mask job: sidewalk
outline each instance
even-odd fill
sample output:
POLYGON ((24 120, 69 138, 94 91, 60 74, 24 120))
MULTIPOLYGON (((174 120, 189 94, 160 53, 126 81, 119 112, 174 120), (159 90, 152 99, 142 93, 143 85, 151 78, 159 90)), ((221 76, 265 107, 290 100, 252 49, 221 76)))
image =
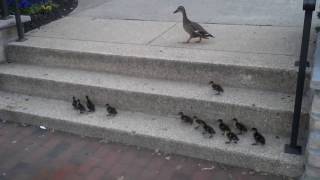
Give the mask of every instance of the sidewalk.
POLYGON ((112 143, 103 143, 98 139, 82 137, 60 132, 54 132, 47 130, 42 130, 38 127, 25 127, 14 124, 8 124, 0 123, 0 141, 1 145, 0 154, 0 180, 50 180, 57 179, 79 180, 84 179, 96 180, 95 179, 108 180, 210 180, 214 179, 221 180, 287 180, 286 178, 253 171, 241 168, 236 168, 206 161, 162 153, 157 151, 152 151, 140 148, 112 143))

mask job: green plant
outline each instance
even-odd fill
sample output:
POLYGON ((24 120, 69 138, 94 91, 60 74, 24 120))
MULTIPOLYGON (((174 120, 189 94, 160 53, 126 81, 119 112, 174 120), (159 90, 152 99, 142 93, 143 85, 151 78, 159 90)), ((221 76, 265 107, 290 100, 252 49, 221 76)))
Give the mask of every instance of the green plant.
POLYGON ((38 4, 34 4, 31 6, 27 8, 21 9, 21 13, 27 15, 39 14, 40 13, 44 14, 52 12, 54 10, 59 7, 59 5, 55 3, 51 2, 53 1, 49 1, 47 2, 38 4))

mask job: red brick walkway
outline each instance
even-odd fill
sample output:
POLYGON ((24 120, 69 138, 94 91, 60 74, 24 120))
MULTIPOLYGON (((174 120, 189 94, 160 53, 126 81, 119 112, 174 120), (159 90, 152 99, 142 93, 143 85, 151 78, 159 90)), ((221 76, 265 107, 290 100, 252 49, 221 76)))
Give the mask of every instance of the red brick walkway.
POLYGON ((16 124, 0 123, 0 180, 18 180, 22 179, 43 180, 75 180, 88 179, 93 180, 97 179, 110 180, 272 180, 282 180, 286 178, 256 172, 245 169, 232 167, 196 159, 173 155, 167 155, 153 151, 140 148, 113 143, 101 143, 98 139, 86 138, 65 133, 42 130, 37 127, 23 127, 16 124))

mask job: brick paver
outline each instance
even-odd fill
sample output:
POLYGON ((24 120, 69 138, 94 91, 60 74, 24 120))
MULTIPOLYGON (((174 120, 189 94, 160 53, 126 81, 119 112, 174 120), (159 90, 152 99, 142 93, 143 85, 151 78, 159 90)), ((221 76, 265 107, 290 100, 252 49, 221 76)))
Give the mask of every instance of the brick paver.
POLYGON ((53 132, 41 129, 37 127, 25 127, 10 123, 0 123, 0 180, 56 180, 80 180, 84 179, 95 180, 199 180, 285 180, 290 178, 271 175, 260 172, 256 172, 246 169, 227 166, 216 163, 181 156, 165 154, 141 148, 114 143, 101 143, 98 139, 83 137, 57 131, 53 132))

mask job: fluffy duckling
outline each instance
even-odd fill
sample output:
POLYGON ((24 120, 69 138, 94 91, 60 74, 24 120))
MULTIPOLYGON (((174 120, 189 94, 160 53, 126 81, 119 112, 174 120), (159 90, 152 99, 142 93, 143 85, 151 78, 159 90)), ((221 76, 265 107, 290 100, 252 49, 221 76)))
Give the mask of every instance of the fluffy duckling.
POLYGON ((214 83, 214 81, 210 81, 209 83, 214 91, 216 91, 216 95, 219 95, 224 92, 224 89, 218 84, 214 83))
POLYGON ((106 106, 106 110, 108 114, 106 115, 109 116, 113 116, 117 115, 118 112, 117 112, 116 108, 113 107, 108 104, 104 105, 106 106))
POLYGON ((89 98, 90 97, 86 96, 86 104, 89 111, 90 112, 95 112, 95 106, 89 98))
POLYGON ((213 37, 214 39, 214 36, 207 32, 202 26, 195 22, 190 21, 187 16, 185 8, 183 6, 179 6, 174 12, 174 14, 180 12, 182 13, 183 17, 183 27, 185 31, 189 34, 189 39, 185 42, 188 43, 189 43, 192 38, 199 38, 199 41, 196 42, 200 43, 202 39, 202 38, 207 39, 209 39, 209 37, 213 37))
POLYGON ((253 136, 255 140, 255 143, 251 144, 254 145, 259 145, 257 144, 265 145, 266 142, 264 136, 258 132, 257 128, 252 128, 253 133, 254 131, 253 136))
POLYGON ((206 122, 200 119, 196 116, 193 117, 195 121, 195 122, 199 125, 194 128, 197 129, 201 126, 202 127, 203 127, 207 125, 206 122))
POLYGON ((222 133, 224 136, 227 131, 231 131, 230 130, 229 126, 224 123, 222 119, 218 119, 217 121, 219 122, 219 127, 222 132, 224 133, 222 133))
POLYGON ((180 115, 180 118, 183 122, 188 123, 192 125, 193 123, 193 119, 190 117, 186 115, 182 112, 179 112, 178 115, 180 115))
POLYGON ((232 142, 236 144, 237 144, 237 143, 239 140, 238 136, 234 133, 229 130, 227 132, 226 130, 226 135, 229 141, 228 141, 224 143, 228 144, 232 142))
POLYGON ((83 113, 87 110, 85 108, 81 103, 79 98, 77 101, 77 108, 80 112, 81 115, 83 113))
POLYGON ((239 130, 239 134, 241 135, 242 133, 246 133, 247 131, 247 127, 243 124, 238 121, 238 119, 234 118, 233 119, 235 128, 239 130))
POLYGON ((72 98, 72 105, 75 110, 78 110, 78 103, 74 95, 72 98))
POLYGON ((213 127, 209 126, 211 125, 206 124, 203 126, 204 132, 203 134, 209 134, 209 138, 212 138, 213 136, 214 133, 215 135, 215 129, 214 131, 213 127))

